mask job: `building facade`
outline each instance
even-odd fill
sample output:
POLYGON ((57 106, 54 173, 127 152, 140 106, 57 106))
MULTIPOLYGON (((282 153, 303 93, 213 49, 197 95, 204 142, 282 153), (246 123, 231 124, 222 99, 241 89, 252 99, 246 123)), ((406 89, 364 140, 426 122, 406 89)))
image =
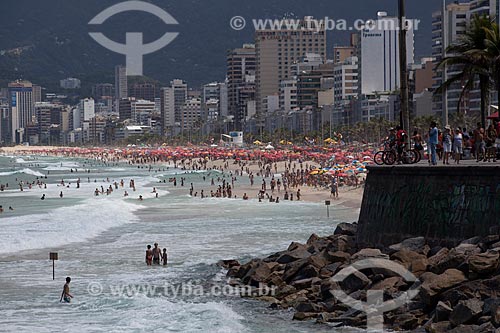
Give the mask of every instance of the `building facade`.
POLYGON ((267 109, 266 103, 267 97, 279 94, 281 80, 293 79, 292 68, 294 64, 304 58, 308 52, 320 55, 325 62, 326 58, 326 30, 324 25, 320 26, 316 26, 312 17, 307 17, 302 20, 298 29, 291 29, 285 25, 280 29, 257 30, 255 34, 256 68, 256 105, 258 114, 267 109))
MULTIPOLYGON (((360 85, 361 89, 360 93, 366 95, 378 92, 386 92, 397 91, 400 86, 399 42, 398 18, 392 17, 387 17, 385 13, 379 11, 379 15, 375 23, 373 29, 365 29, 360 32, 359 61, 360 59, 360 85)), ((406 62, 408 66, 414 63, 414 32, 412 27, 407 30, 406 46, 407 44, 407 60, 406 62)))

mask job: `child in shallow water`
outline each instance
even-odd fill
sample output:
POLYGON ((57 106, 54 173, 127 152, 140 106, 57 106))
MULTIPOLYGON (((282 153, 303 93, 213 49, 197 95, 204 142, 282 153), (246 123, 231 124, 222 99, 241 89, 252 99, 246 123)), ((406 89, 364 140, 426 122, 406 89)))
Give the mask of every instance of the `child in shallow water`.
POLYGON ((164 267, 165 265, 166 267, 168 259, 167 255, 166 248, 163 248, 163 252, 162 257, 164 267))

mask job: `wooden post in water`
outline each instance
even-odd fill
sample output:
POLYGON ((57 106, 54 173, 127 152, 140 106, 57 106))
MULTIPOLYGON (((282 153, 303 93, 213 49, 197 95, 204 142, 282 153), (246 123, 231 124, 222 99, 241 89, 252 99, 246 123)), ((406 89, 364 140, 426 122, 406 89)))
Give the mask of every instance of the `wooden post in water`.
POLYGON ((58 260, 58 253, 56 252, 50 252, 49 255, 49 259, 52 260, 53 264, 53 280, 55 280, 55 261, 58 260))

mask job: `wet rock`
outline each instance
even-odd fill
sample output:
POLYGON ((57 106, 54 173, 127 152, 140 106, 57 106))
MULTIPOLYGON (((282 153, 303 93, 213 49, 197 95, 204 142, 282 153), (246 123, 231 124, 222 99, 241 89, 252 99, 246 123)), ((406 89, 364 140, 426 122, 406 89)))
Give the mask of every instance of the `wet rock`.
POLYGON ((453 326, 458 326, 464 324, 468 324, 479 318, 482 314, 484 302, 480 300, 474 299, 469 299, 471 300, 460 301, 456 307, 455 307, 450 315, 450 321, 453 326))
POLYGON ((303 321, 308 320, 314 319, 319 315, 316 313, 312 313, 296 312, 293 317, 293 320, 303 321))
POLYGON ((334 235, 338 235, 355 236, 357 231, 357 224, 345 223, 340 223, 336 228, 334 232, 334 235))
POLYGON ((321 239, 317 234, 312 234, 309 238, 306 243, 308 245, 310 245, 316 242, 321 239))
POLYGON ((277 266, 277 263, 267 263, 263 262, 258 265, 252 267, 242 279, 243 283, 254 286, 258 286, 260 282, 261 283, 268 281, 270 275, 271 275, 273 268, 277 266))
POLYGON ((237 266, 241 266, 239 262, 236 260, 220 260, 217 264, 217 265, 226 269, 229 269, 237 266))

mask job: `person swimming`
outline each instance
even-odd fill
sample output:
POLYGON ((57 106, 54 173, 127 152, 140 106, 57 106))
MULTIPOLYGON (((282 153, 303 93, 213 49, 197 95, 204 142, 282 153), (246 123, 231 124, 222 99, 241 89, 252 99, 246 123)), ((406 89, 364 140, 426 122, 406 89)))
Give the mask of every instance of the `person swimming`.
POLYGON ((60 302, 64 301, 65 303, 69 303, 71 302, 71 298, 73 298, 73 297, 70 293, 69 285, 71 281, 71 279, 72 278, 68 277, 66 278, 66 282, 63 288, 63 293, 62 291, 60 302))
POLYGON ((45 194, 43 194, 41 198, 41 200, 45 200, 45 194))

